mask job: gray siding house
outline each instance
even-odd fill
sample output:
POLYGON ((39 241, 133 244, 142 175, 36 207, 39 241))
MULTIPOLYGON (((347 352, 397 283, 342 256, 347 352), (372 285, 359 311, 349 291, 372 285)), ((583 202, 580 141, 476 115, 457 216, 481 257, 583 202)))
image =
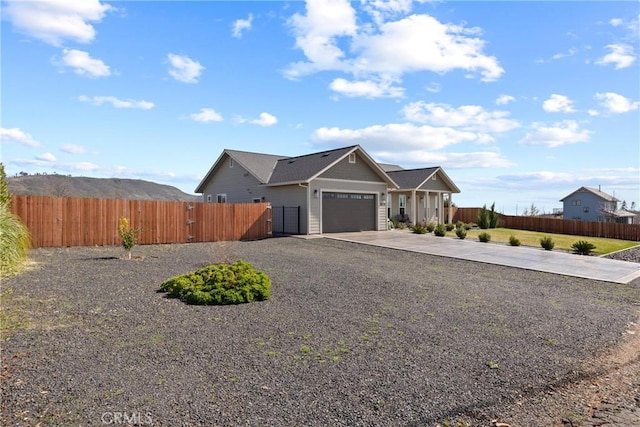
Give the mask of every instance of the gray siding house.
POLYGON ((588 187, 581 187, 559 201, 563 202, 563 218, 565 219, 600 222, 610 222, 633 223, 635 215, 629 211, 617 209, 619 200, 613 196, 601 191, 602 190, 588 187))
MULTIPOLYGON (((294 157, 281 156, 225 149, 207 173, 194 192, 203 194, 203 201, 217 203, 269 202, 273 206, 299 206, 299 234, 316 234, 336 232, 375 230, 387 230, 387 216, 400 212, 399 197, 404 193, 407 201, 404 210, 411 207, 410 199, 427 198, 423 205, 429 209, 411 211, 414 218, 422 216, 442 220, 443 214, 442 193, 460 192, 439 167, 422 170, 422 179, 415 188, 400 187, 385 168, 391 166, 377 164, 360 146, 357 145, 294 157), (426 187, 425 182, 433 185, 426 187)), ((396 178, 405 178, 399 171, 395 171, 396 178)), ((404 171, 413 177, 418 172, 404 171)))

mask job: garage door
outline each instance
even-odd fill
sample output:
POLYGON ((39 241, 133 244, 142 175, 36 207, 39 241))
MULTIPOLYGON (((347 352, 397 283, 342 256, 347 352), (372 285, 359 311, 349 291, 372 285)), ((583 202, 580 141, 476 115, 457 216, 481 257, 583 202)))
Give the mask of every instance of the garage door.
POLYGON ((376 210, 375 195, 371 194, 348 193, 332 192, 323 192, 322 211, 322 233, 376 230, 376 210))

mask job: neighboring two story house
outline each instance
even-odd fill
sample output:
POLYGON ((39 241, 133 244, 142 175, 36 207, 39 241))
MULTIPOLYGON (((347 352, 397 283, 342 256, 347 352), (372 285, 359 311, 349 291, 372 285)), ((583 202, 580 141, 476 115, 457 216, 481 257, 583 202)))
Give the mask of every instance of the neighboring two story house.
POLYGON ((633 223, 635 214, 626 210, 618 209, 618 202, 620 201, 613 196, 601 191, 602 190, 588 187, 581 187, 559 201, 563 202, 563 219, 603 222, 633 223))
POLYGON ((194 192, 202 194, 204 202, 230 203, 269 202, 273 206, 298 206, 299 227, 297 233, 306 234, 387 229, 387 218, 403 213, 410 221, 419 222, 430 220, 436 222, 450 222, 452 218, 451 208, 445 210, 444 199, 451 201, 452 194, 461 192, 440 167, 410 170, 377 164, 360 146, 356 145, 342 148, 293 157, 256 153, 225 149, 207 173, 194 192))

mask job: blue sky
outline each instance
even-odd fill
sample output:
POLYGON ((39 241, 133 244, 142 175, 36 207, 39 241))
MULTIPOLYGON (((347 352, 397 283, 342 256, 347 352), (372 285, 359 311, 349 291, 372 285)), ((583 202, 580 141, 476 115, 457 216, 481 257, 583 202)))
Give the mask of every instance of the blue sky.
POLYGON ((635 1, 532 2, 506 1, 443 2, 384 0, 349 2, 339 0, 281 1, 191 1, 5 0, 1 2, 1 150, 7 174, 46 172, 77 176, 137 178, 172 185, 191 194, 224 148, 292 156, 358 144, 376 160, 409 168, 441 166, 462 191, 453 198, 457 206, 470 207, 493 204, 506 214, 516 214, 533 205, 547 212, 562 205, 559 200, 582 186, 598 187, 624 201, 640 204, 640 142, 639 3, 635 1))

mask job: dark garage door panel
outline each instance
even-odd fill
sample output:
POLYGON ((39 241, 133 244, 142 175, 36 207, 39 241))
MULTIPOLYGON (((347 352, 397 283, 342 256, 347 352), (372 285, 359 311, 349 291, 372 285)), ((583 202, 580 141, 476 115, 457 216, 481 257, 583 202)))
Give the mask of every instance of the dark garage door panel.
POLYGON ((323 192, 322 209, 322 233, 376 230, 376 209, 375 196, 371 194, 323 192))

